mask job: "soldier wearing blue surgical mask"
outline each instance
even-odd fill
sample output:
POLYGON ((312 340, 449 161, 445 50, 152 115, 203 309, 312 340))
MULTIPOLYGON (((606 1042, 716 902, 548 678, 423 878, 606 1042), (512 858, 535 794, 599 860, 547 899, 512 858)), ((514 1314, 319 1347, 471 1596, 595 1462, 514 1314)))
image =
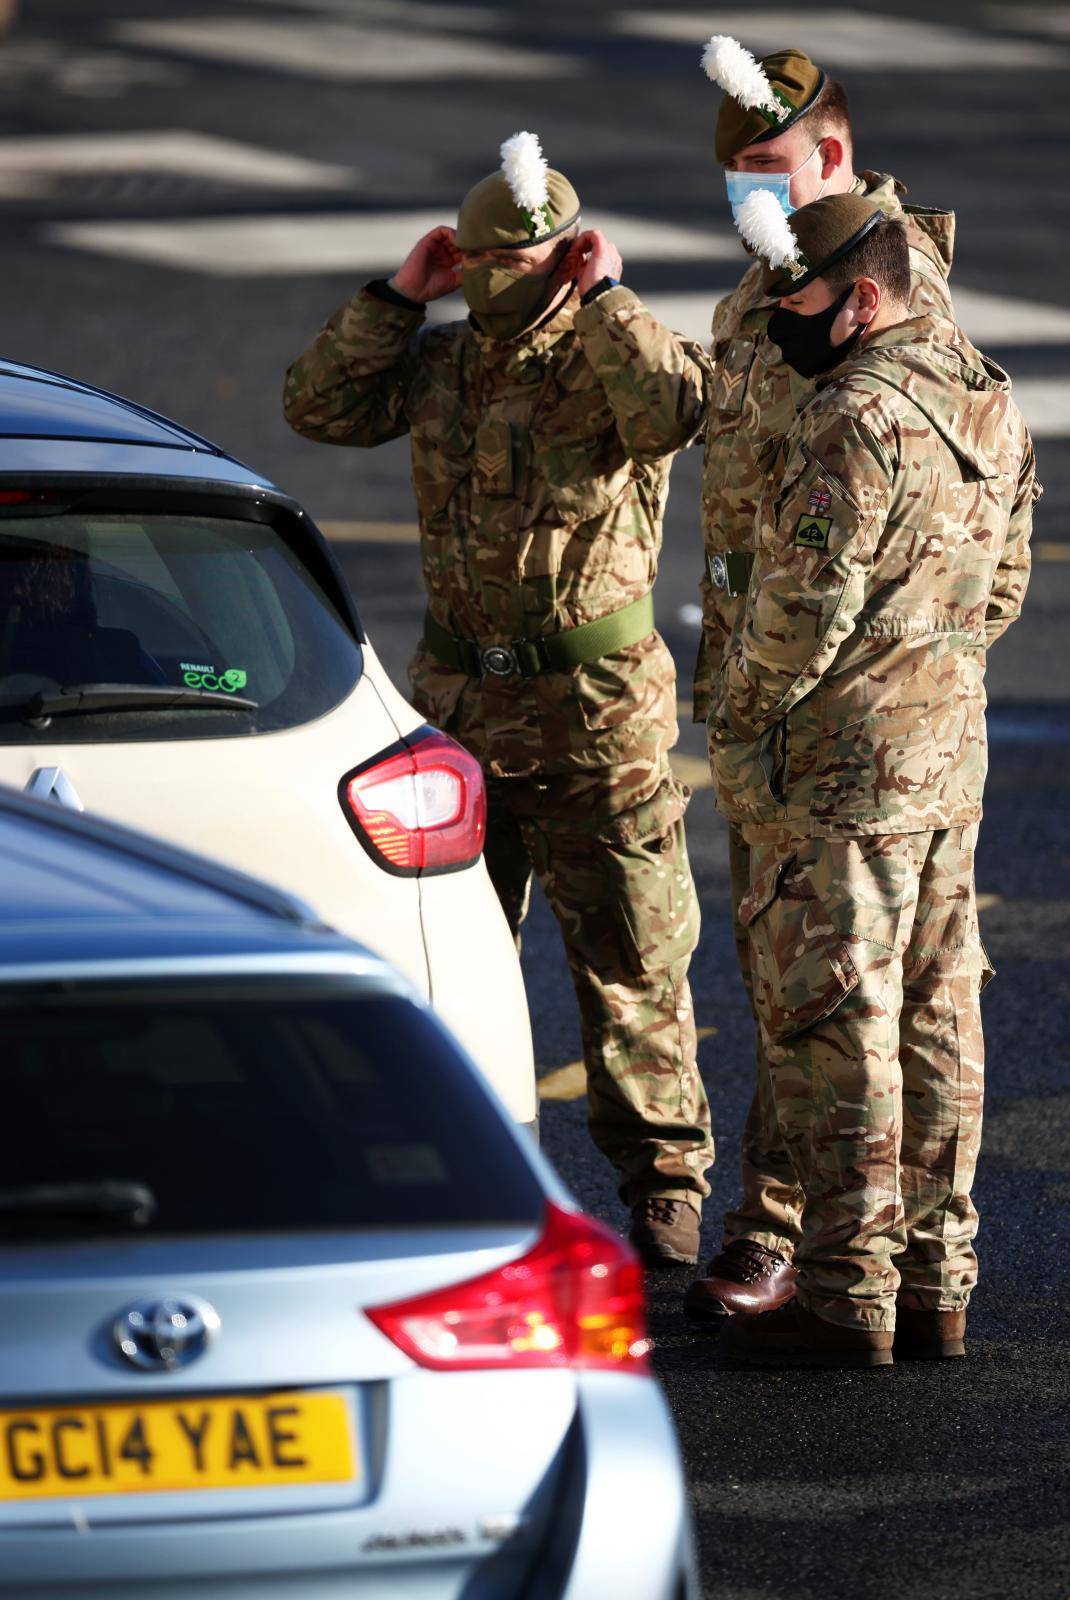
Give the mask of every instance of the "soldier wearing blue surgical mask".
MULTIPOLYGON (((703 633, 694 685, 694 719, 705 722, 713 686, 731 649, 734 626, 743 607, 753 557, 755 512, 779 443, 810 396, 829 341, 824 318, 782 313, 773 328, 769 321, 777 311, 764 294, 761 262, 756 262, 714 310, 712 353, 717 364, 706 428, 702 499, 705 570, 702 577, 703 633)), ((848 193, 867 197, 906 228, 911 270, 910 317, 931 313, 954 319, 947 284, 954 230, 953 214, 905 205, 903 186, 888 174, 856 169, 845 91, 802 51, 788 47, 758 61, 734 38, 711 38, 702 60, 708 75, 726 93, 718 112, 715 147, 734 214, 755 189, 771 190, 787 215, 823 197, 848 193)), ((758 1033, 756 1091, 744 1133, 741 1200, 726 1220, 724 1247, 687 1293, 686 1311, 703 1320, 770 1310, 794 1293, 793 1251, 800 1236, 801 1196, 779 1134, 758 1033)), ((748 941, 738 910, 750 883, 749 849, 740 826, 728 828, 732 919, 745 989, 753 992, 748 941)))
POLYGON ((786 216, 823 195, 846 192, 854 181, 847 153, 849 147, 842 136, 832 135, 818 139, 795 165, 791 165, 809 135, 800 129, 793 129, 781 135, 770 144, 752 145, 725 163, 726 190, 734 221, 738 222, 740 208, 749 195, 757 190, 767 190, 776 197, 786 216))

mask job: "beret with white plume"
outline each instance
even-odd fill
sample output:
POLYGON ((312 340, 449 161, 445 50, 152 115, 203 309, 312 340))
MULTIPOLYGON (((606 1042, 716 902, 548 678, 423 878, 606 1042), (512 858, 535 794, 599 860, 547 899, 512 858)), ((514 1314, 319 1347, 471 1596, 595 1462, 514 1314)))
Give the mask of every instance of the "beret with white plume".
POLYGON ((727 36, 712 36, 703 51, 702 64, 707 76, 726 93, 719 109, 715 139, 716 160, 726 162, 748 146, 773 137, 792 126, 813 107, 828 79, 803 51, 789 47, 758 60, 735 39, 727 36))
POLYGON ((466 196, 459 210, 456 241, 461 250, 521 249, 544 242, 569 228, 579 219, 580 201, 572 185, 563 175, 548 166, 537 135, 523 130, 506 139, 500 147, 501 167, 475 185, 466 196))
POLYGON ((786 216, 774 194, 761 190, 752 192, 738 209, 737 226, 749 248, 764 261, 763 292, 771 298, 784 297, 808 286, 859 244, 886 217, 884 212, 871 198, 851 193, 826 196, 786 216))

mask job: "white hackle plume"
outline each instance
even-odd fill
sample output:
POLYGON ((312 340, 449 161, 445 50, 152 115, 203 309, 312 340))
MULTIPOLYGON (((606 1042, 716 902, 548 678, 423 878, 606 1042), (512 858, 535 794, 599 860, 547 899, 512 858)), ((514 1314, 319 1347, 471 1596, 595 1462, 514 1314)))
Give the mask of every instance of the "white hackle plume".
POLYGON ((753 55, 735 39, 729 36, 712 36, 705 47, 701 60, 708 77, 726 93, 747 109, 762 108, 779 115, 780 107, 765 72, 753 55))
POLYGON ((534 213, 547 204, 548 198, 547 176, 548 164, 542 152, 538 135, 522 130, 505 141, 500 146, 501 167, 517 205, 527 213, 534 213))
POLYGON ((751 191, 739 208, 736 223, 739 232, 746 243, 772 267, 777 268, 797 260, 799 251, 798 241, 777 197, 768 190, 751 191))

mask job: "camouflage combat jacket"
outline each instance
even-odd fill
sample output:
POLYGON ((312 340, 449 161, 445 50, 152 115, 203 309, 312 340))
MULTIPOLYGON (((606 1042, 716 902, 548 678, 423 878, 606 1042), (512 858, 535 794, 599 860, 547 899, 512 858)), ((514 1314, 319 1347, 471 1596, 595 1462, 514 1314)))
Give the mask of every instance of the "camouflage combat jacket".
MULTIPOLYGON (((814 383, 796 374, 782 359, 779 348, 765 332, 772 307, 761 292, 762 266, 753 264, 735 291, 716 306, 712 327, 712 351, 716 370, 705 442, 700 514, 707 561, 701 582, 704 618, 694 682, 694 721, 704 721, 708 710, 711 682, 718 669, 743 600, 711 584, 708 559, 720 551, 753 549, 754 520, 763 481, 758 458, 768 439, 786 435, 798 410, 814 393, 814 383)), ((906 191, 893 177, 866 171, 856 179, 851 192, 863 193, 881 205, 888 217, 906 216, 913 279, 910 309, 914 315, 954 316, 945 280, 952 264, 954 214, 903 205, 900 197, 906 191)))
POLYGON ((757 517, 757 552, 744 610, 731 642, 710 720, 710 743, 718 805, 753 836, 771 828, 809 836, 933 830, 978 819, 987 764, 984 679, 987 648, 1018 615, 1028 581, 1033 502, 1039 495, 1032 446, 1004 373, 974 348, 952 322, 923 316, 877 332, 818 383, 817 392, 784 442, 773 443, 757 517))
MULTIPOLYGON (((423 310, 402 307, 365 290, 341 308, 287 375, 284 414, 305 437, 334 444, 372 446, 409 433, 429 610, 443 627, 486 648, 597 620, 648 594, 655 580, 671 456, 698 433, 705 413, 711 368, 703 350, 663 330, 631 291, 617 286, 581 309, 575 296, 549 322, 508 343, 488 339, 469 322, 423 326, 423 310)), ((496 776, 531 775, 657 760, 677 739, 674 662, 659 634, 583 666, 531 676, 472 679, 439 663, 421 642, 410 670, 416 704, 431 721, 452 731, 496 776)))

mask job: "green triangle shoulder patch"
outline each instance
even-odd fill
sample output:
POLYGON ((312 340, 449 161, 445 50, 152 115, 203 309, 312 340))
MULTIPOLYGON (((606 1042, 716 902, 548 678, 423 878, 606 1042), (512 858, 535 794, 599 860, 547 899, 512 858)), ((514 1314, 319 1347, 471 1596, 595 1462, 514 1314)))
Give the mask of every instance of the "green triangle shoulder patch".
POLYGON ((816 516, 812 514, 804 514, 799 517, 795 527, 794 542, 796 546, 810 548, 827 548, 829 535, 834 521, 831 517, 816 516))

